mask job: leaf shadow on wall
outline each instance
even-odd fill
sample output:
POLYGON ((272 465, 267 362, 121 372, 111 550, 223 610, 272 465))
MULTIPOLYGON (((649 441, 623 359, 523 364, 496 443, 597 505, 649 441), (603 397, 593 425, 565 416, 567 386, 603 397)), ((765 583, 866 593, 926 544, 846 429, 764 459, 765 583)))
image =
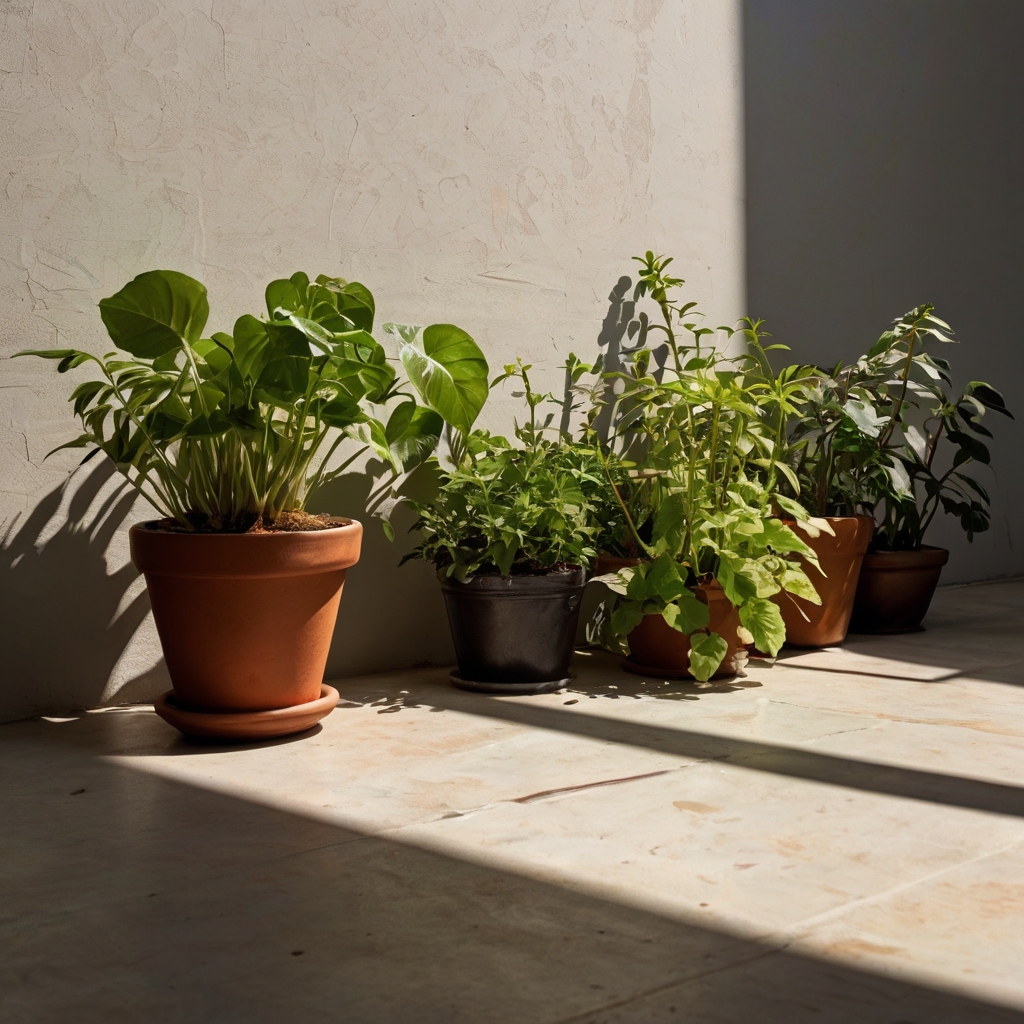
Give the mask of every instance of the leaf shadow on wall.
POLYGON ((360 561, 348 571, 326 673, 327 678, 350 676, 392 669, 454 664, 454 654, 441 591, 432 566, 415 559, 399 567, 400 558, 414 547, 416 539, 408 533, 416 517, 406 504, 395 509, 392 518, 396 541, 388 541, 378 520, 363 512, 383 465, 372 460, 364 472, 348 473, 320 488, 310 499, 309 509, 361 520, 364 528, 360 561))
MULTIPOLYGON (((111 572, 107 562, 107 549, 138 498, 128 483, 115 483, 116 469, 105 459, 93 468, 75 473, 47 495, 26 515, 13 519, 0 542, 0 645, 6 669, 0 680, 0 717, 15 717, 51 710, 99 704, 115 667, 150 607, 144 590, 125 604, 125 599, 138 574, 131 562, 111 572)), ((118 697, 125 701, 152 673, 125 685, 118 697)))

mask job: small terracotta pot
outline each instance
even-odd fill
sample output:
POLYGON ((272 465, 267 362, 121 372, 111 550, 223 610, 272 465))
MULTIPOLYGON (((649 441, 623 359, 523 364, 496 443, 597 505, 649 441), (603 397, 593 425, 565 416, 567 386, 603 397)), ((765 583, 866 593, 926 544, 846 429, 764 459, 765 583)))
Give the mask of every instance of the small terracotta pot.
POLYGON ((791 520, 785 521, 798 536, 814 550, 825 576, 806 563, 803 568, 823 601, 817 606, 784 591, 772 598, 780 607, 786 628, 787 644, 800 647, 825 647, 842 643, 846 636, 852 612, 862 561, 873 534, 874 520, 867 516, 826 517, 836 535, 821 534, 812 539, 791 520))
MULTIPOLYGON (((690 637, 669 626, 661 615, 646 615, 642 621, 627 637, 632 659, 639 667, 666 671, 679 675, 692 675, 689 671, 690 637)), ((720 667, 712 678, 732 677, 738 673, 737 653, 744 648, 738 636, 740 622, 737 610, 728 599, 717 581, 707 584, 702 584, 695 588, 696 597, 709 607, 708 629, 722 636, 728 644, 728 649, 720 667)))
MULTIPOLYGON (((320 531, 243 534, 180 533, 155 529, 149 523, 133 526, 130 533, 131 558, 145 576, 154 617, 173 687, 174 704, 182 710, 214 713, 267 712, 301 707, 321 699, 321 686, 347 568, 358 560, 363 529, 358 522, 320 531)), ((275 717, 287 729, 286 715, 275 717)), ((268 735, 265 727, 253 735, 268 735)))
POLYGON ((850 632, 895 634, 918 631, 928 610, 942 571, 949 558, 949 550, 923 545, 918 551, 870 552, 864 556, 850 627, 850 632))

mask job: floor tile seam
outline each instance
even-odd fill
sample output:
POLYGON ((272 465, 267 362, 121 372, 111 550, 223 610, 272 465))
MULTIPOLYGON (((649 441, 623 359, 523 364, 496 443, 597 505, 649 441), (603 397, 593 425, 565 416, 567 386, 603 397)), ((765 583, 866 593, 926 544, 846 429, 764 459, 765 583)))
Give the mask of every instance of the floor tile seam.
POLYGON ((383 836, 413 828, 429 826, 445 821, 462 819, 507 806, 525 806, 548 803, 563 797, 572 796, 577 793, 610 786, 618 786, 682 772, 701 765, 718 763, 718 759, 702 759, 665 769, 620 779, 603 780, 519 797, 508 797, 495 800, 468 809, 464 811, 454 810, 420 821, 412 821, 371 833, 372 836, 383 836))
MULTIPOLYGON (((1024 739, 1024 732, 996 732, 967 724, 962 721, 949 721, 890 714, 882 712, 871 712, 877 723, 887 721, 962 729, 987 735, 1002 735, 1024 739)), ((862 715, 862 713, 831 706, 810 705, 795 701, 771 698, 771 702, 814 712, 855 715, 862 715)), ((839 731, 861 731, 856 729, 839 731)))
POLYGON ((741 958, 682 977, 611 1003, 607 1004, 551 1022, 551 1024, 574 1024, 574 1022, 585 1021, 596 1014, 621 1009, 639 1001, 685 986, 728 971, 745 967, 767 957, 777 955, 784 950, 774 947, 766 947, 741 958))
POLYGON ((911 879, 885 890, 852 900, 832 909, 791 924, 782 929, 766 934, 764 940, 775 942, 781 949, 804 938, 820 927, 841 919, 861 909, 882 903, 902 893, 973 865, 1017 849, 1024 849, 1024 839, 1017 839, 995 849, 989 850, 916 878, 911 879))

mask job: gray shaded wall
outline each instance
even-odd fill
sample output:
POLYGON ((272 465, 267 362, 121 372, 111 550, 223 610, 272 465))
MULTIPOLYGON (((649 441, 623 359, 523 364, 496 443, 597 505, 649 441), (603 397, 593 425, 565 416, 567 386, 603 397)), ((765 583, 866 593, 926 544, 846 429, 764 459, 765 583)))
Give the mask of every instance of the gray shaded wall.
MULTIPOLYGON (((799 360, 822 362, 855 358, 902 312, 926 300, 955 328, 962 344, 948 353, 961 380, 984 379, 1001 389, 1012 409, 1024 420, 1024 359, 1017 308, 1024 268, 1024 208, 1022 201, 1024 82, 1020 72, 1020 46, 1024 33, 1024 4, 1011 0, 744 0, 745 135, 748 307, 799 360)), ((1024 480, 1021 473, 1021 426, 992 416, 995 503, 992 530, 968 546, 956 523, 936 523, 928 539, 954 550, 944 581, 965 581, 1024 573, 1024 480)))

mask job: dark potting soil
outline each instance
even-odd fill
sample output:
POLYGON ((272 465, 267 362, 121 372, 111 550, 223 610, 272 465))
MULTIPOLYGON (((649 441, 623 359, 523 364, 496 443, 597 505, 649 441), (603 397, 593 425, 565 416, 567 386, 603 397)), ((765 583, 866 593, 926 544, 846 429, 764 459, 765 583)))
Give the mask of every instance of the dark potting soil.
POLYGON ((174 519, 165 518, 146 525, 150 529, 178 533, 205 533, 258 534, 284 532, 308 532, 325 530, 347 525, 353 521, 345 518, 333 517, 325 513, 314 514, 298 510, 283 513, 274 520, 266 520, 260 515, 248 514, 227 520, 211 517, 198 513, 189 513, 191 529, 174 519))

